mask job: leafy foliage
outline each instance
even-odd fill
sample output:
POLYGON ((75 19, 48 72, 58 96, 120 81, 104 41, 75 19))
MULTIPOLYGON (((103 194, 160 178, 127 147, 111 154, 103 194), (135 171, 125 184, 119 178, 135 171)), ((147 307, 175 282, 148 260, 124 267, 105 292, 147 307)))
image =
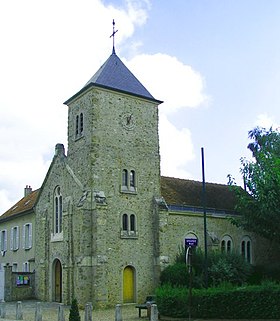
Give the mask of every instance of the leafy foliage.
POLYGON ((69 321, 79 321, 81 320, 79 310, 78 304, 76 299, 73 299, 71 304, 69 317, 69 321))
MULTIPOLYGON (((209 286, 217 286, 226 283, 230 283, 234 285, 241 285, 246 283, 251 273, 251 265, 247 262, 238 254, 229 254, 214 252, 210 252, 208 255, 208 264, 209 286)), ((160 278, 162 284, 169 284, 174 287, 189 287, 189 275, 185 260, 185 253, 183 248, 178 255, 174 264, 169 266, 164 270, 162 272, 160 278)), ((192 284, 193 288, 202 288, 204 285, 204 254, 199 248, 192 254, 192 265, 193 277, 192 284)))
POLYGON ((251 273, 251 266, 248 262, 244 260, 244 258, 237 254, 231 253, 223 254, 225 253, 214 253, 210 256, 209 269, 209 274, 210 284, 213 286, 222 285, 220 284, 229 283, 235 285, 242 285, 246 283, 251 273))
POLYGON ((253 160, 249 161, 244 158, 241 159, 241 168, 240 170, 244 180, 244 184, 246 188, 246 192, 235 185, 234 179, 229 175, 229 183, 235 190, 237 197, 237 210, 242 216, 238 219, 233 220, 234 224, 244 228, 245 230, 254 232, 272 241, 280 242, 280 235, 279 231, 280 221, 280 133, 271 129, 268 130, 258 127, 249 132, 249 138, 253 141, 248 145, 248 149, 252 152, 253 160))
MULTIPOLYGON (((279 303, 280 297, 280 286, 273 283, 267 283, 260 286, 249 286, 236 288, 227 288, 223 287, 204 289, 197 289, 192 291, 192 297, 191 314, 192 318, 245 319, 279 319, 280 311, 280 307, 279 303)), ((189 291, 185 288, 174 288, 169 285, 164 285, 156 290, 157 303, 160 314, 166 316, 186 318, 189 312, 188 306, 189 300, 189 291)))

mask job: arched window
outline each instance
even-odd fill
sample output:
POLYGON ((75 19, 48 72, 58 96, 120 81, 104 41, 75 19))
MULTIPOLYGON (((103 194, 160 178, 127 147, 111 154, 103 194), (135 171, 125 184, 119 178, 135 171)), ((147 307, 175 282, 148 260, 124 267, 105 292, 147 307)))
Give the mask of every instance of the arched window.
POLYGON ((130 186, 131 188, 135 188, 135 172, 136 171, 132 170, 130 172, 130 186))
POLYGON ((84 133, 83 132, 84 123, 83 122, 83 113, 81 113, 80 116, 80 134, 84 133))
POLYGON ((62 199, 61 190, 59 186, 57 186, 54 193, 54 234, 57 234, 62 232, 62 199))
POLYGON ((128 188, 128 173, 126 169, 123 169, 122 174, 122 187, 127 188, 128 188))
POLYGON ((79 132, 79 117, 77 114, 76 119, 76 123, 75 130, 76 138, 78 136, 79 132))
POLYGON ((133 238, 137 237, 137 224, 136 215, 134 214, 130 214, 124 213, 126 214, 122 214, 121 219, 121 237, 124 238, 133 238))
POLYGON ((124 231, 128 231, 128 216, 127 214, 123 214, 122 219, 122 228, 124 231))
POLYGON ((136 175, 135 170, 122 169, 122 174, 121 191, 124 192, 131 193, 135 193, 136 191, 136 175))
POLYGON ((233 245, 232 238, 228 235, 226 235, 222 238, 221 243, 221 252, 224 253, 231 253, 233 249, 233 245))
POLYGON ((136 215, 132 214, 130 216, 130 231, 135 232, 135 216, 136 215))
POLYGON ((82 136, 83 135, 84 127, 84 117, 83 113, 80 113, 80 115, 77 115, 75 121, 75 134, 76 138, 78 138, 82 136))
POLYGON ((245 260, 250 263, 252 262, 252 251, 251 247, 252 247, 250 238, 247 236, 246 236, 242 239, 241 244, 241 253, 245 260))

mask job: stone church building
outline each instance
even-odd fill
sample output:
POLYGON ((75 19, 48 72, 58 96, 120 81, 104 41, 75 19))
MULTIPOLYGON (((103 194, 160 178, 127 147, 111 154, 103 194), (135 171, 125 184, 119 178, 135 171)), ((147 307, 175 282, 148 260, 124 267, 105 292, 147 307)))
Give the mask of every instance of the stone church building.
MULTIPOLYGON (((162 101, 155 99, 127 68, 113 50, 112 54, 82 89, 64 102, 68 107, 68 149, 67 156, 63 144, 57 144, 52 162, 40 189, 33 191, 30 186, 26 186, 24 197, 0 217, 0 262, 2 267, 11 266, 14 272, 35 272, 34 296, 39 300, 69 303, 75 296, 81 304, 92 302, 94 306, 102 306, 143 301, 146 296, 153 293, 159 282, 160 271, 174 260, 186 238, 196 238, 199 246, 203 249, 204 240, 202 204, 201 200, 202 182, 160 176, 160 156, 158 130, 158 108, 162 101)), ((210 249, 239 252, 252 264, 264 264, 275 260, 268 243, 245 231, 238 229, 229 222, 228 217, 234 216, 234 196, 225 185, 206 183, 207 245, 210 249)))

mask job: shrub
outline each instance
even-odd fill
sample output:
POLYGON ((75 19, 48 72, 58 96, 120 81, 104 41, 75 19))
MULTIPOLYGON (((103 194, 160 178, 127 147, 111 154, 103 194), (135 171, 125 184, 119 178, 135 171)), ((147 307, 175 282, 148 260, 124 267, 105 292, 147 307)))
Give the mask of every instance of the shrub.
POLYGON ((69 321, 81 321, 79 310, 78 304, 76 299, 73 299, 71 304, 69 317, 69 321))
MULTIPOLYGON (((260 286, 254 286, 223 288, 196 289, 192 291, 192 297, 191 316, 196 318, 243 319, 279 319, 280 311, 280 286, 271 282, 267 282, 260 286)), ((164 285, 156 290, 158 308, 161 315, 187 318, 189 310, 189 291, 185 288, 175 288, 168 285, 164 285)))
POLYGON ((210 284, 214 286, 217 286, 223 283, 231 283, 235 285, 241 285, 246 283, 250 275, 251 271, 251 265, 245 261, 243 257, 238 254, 230 253, 225 254, 223 253, 211 253, 209 260, 209 268, 208 268, 210 284))
MULTIPOLYGON (((241 285, 246 283, 251 272, 251 266, 239 254, 225 254, 214 252, 210 252, 208 256, 208 275, 209 285, 217 286, 226 283, 231 283, 235 285, 241 285)), ((176 258, 176 262, 172 265, 168 266, 161 274, 160 278, 161 284, 169 284, 173 286, 189 286, 189 276, 185 261, 185 252, 182 247, 176 258)), ((196 249, 192 256, 192 269, 193 273, 192 288, 202 288, 204 285, 204 254, 200 249, 196 249)))

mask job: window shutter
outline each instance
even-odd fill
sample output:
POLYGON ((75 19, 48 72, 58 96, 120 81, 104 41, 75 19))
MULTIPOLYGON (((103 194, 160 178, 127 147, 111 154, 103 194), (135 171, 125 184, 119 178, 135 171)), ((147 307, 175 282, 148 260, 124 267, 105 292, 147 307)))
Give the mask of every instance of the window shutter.
POLYGON ((4 236, 5 234, 4 243, 4 251, 7 251, 7 230, 5 230, 4 236))
POLYGON ((31 248, 32 246, 32 223, 29 223, 29 229, 28 244, 28 248, 31 248))
POLYGON ((13 250, 14 248, 13 240, 14 228, 11 228, 10 239, 10 249, 13 250))
POLYGON ((19 249, 20 245, 20 227, 18 226, 17 242, 17 249, 19 249))
POLYGON ((23 245, 22 243, 23 247, 22 245, 23 249, 25 249, 25 238, 26 224, 24 224, 23 227, 23 232, 22 239, 23 245))

